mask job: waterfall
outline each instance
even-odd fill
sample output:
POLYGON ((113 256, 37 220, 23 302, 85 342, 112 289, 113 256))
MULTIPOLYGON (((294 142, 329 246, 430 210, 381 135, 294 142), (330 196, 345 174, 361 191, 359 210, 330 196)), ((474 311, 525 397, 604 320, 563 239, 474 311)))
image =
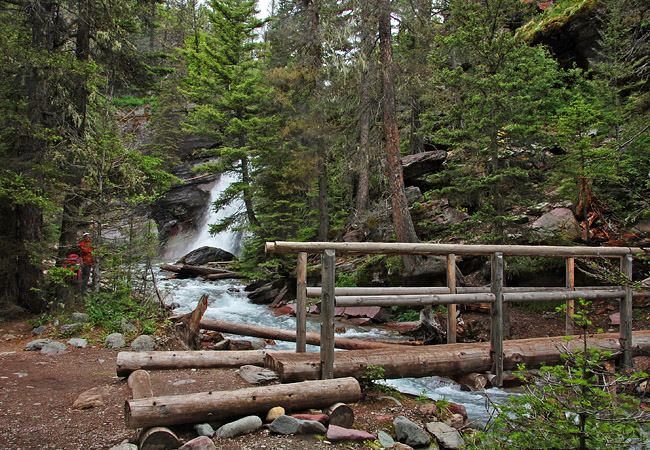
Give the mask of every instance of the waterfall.
POLYGON ((243 206, 243 201, 238 199, 216 211, 214 209, 213 204, 220 196, 237 178, 235 174, 224 173, 214 182, 205 188, 210 191, 210 200, 198 225, 196 233, 176 237, 168 241, 167 245, 163 253, 163 259, 170 260, 183 256, 191 251, 204 246, 217 247, 236 255, 240 255, 244 234, 242 230, 235 231, 227 230, 215 235, 210 235, 210 225, 218 223, 222 219, 230 216, 239 211, 243 206))
POLYGON ((237 180, 236 175, 229 173, 223 173, 210 189, 210 201, 207 212, 199 227, 199 231, 197 235, 191 243, 191 250, 204 246, 216 247, 227 251, 236 255, 240 254, 243 234, 242 230, 235 231, 227 230, 215 235, 210 235, 210 225, 218 223, 219 221, 236 213, 244 206, 241 200, 236 200, 216 211, 213 209, 213 204, 228 187, 237 180))

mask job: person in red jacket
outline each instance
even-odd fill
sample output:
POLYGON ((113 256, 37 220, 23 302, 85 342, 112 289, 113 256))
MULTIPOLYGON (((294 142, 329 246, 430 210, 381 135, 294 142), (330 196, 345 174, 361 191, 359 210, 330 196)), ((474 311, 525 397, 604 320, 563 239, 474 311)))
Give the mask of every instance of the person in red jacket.
POLYGON ((79 246, 81 250, 81 287, 83 293, 87 288, 89 283, 91 271, 93 266, 93 248, 90 239, 90 234, 85 231, 82 236, 79 246))

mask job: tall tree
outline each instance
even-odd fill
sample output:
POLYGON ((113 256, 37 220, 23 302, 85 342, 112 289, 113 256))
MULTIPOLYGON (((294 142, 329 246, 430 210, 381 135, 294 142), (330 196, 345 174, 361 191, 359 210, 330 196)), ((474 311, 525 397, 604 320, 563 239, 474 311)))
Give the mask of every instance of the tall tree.
MULTIPOLYGON (((386 149, 387 165, 392 208, 392 220, 397 242, 419 242, 410 214, 404 188, 403 170, 401 163, 400 145, 395 102, 395 90, 393 72, 391 22, 391 9, 389 0, 381 0, 378 25, 379 29, 381 69, 383 92, 383 126, 386 142, 386 149)), ((414 258, 404 258, 405 269, 406 273, 413 273, 416 267, 414 258)))

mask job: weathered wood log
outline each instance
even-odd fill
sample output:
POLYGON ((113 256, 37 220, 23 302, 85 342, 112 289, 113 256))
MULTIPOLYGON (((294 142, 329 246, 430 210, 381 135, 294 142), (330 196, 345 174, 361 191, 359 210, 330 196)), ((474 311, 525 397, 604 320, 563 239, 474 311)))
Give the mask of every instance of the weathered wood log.
POLYGON ((345 428, 352 428, 354 421, 354 413, 351 407, 344 403, 338 402, 323 410, 323 412, 329 416, 329 424, 339 426, 345 428))
POLYGON ((213 368, 236 368, 246 365, 255 365, 260 366, 264 365, 265 350, 251 350, 249 351, 162 351, 140 352, 119 352, 117 358, 117 376, 125 377, 140 369, 151 370, 181 369, 194 368, 200 369, 213 368))
MULTIPOLYGON (((178 438, 173 431, 165 427, 154 427, 152 428, 139 430, 138 436, 139 450, 163 450, 173 448, 178 448, 181 444, 178 438)), ((153 393, 149 375, 145 370, 137 370, 130 375, 127 382, 132 391, 132 398, 149 398, 153 397, 153 393)))
POLYGON ((146 370, 135 370, 128 376, 127 383, 132 392, 132 398, 142 398, 153 397, 153 392, 151 387, 150 376, 146 370))
POLYGON ((226 279, 240 279, 247 278, 243 275, 235 272, 230 271, 226 271, 222 273, 219 273, 209 274, 202 277, 205 280, 211 281, 215 280, 226 279))
POLYGON ((201 339, 199 332, 200 328, 199 327, 201 320, 207 308, 207 304, 208 294, 203 294, 194 310, 190 313, 181 316, 177 319, 176 330, 182 342, 190 349, 198 350, 202 348, 201 339))
MULTIPOLYGON (((394 349, 356 350, 336 353, 334 364, 334 377, 354 377, 359 379, 365 376, 368 366, 383 366, 385 378, 422 377, 436 375, 451 377, 472 372, 487 372, 491 370, 490 343, 450 344, 412 348, 402 347, 394 349)), ((561 354, 568 350, 580 349, 582 344, 580 336, 574 336, 572 341, 566 341, 564 337, 540 338, 506 341, 503 344, 504 370, 515 370, 518 364, 525 363, 528 368, 536 368, 544 364, 558 364, 562 362, 561 354)), ((301 354, 289 353, 282 354, 267 352, 264 365, 278 374, 281 382, 294 382, 304 380, 317 380, 320 376, 320 359, 318 354, 314 353, 301 354)), ((618 334, 603 334, 589 337, 588 346, 610 351, 616 356, 622 352, 618 334)), ((650 355, 650 331, 639 331, 634 333, 632 351, 634 356, 650 355)))
POLYGON ((273 407, 280 406, 289 411, 293 411, 311 408, 323 408, 337 402, 357 402, 361 396, 360 384, 353 378, 340 378, 329 380, 309 381, 292 384, 283 384, 249 388, 232 391, 216 391, 184 395, 166 396, 128 400, 125 404, 125 423, 128 428, 133 428, 208 422, 266 412, 273 407))
POLYGON ((484 389, 488 386, 488 379, 485 375, 477 373, 470 373, 468 374, 464 374, 454 377, 454 381, 472 391, 478 391, 484 389))
MULTIPOLYGON (((231 334, 292 342, 296 342, 296 332, 291 330, 286 330, 257 326, 234 323, 208 318, 204 318, 201 322, 201 327, 208 330, 212 330, 231 334)), ((400 344, 389 344, 372 341, 341 338, 335 338, 335 347, 349 350, 360 349, 394 348, 400 344)), ((306 338, 307 344, 316 345, 320 345, 320 334, 311 332, 313 333, 306 333, 306 338)))
POLYGON ((232 272, 227 270, 223 269, 205 266, 200 266, 188 265, 185 264, 181 265, 160 265, 161 270, 173 272, 177 274, 179 278, 193 278, 201 276, 206 276, 212 274, 220 274, 232 272))

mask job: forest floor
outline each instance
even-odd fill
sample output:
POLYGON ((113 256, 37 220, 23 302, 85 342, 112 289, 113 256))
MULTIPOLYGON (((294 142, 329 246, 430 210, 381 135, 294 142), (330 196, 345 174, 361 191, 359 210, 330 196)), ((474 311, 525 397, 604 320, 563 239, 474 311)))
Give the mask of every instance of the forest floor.
MULTIPOLYGON (((38 352, 24 350, 26 343, 35 339, 31 334, 31 326, 26 319, 0 323, 0 449, 107 449, 125 440, 135 440, 136 431, 125 428, 123 407, 131 392, 125 380, 116 376, 116 359, 118 351, 104 348, 99 341, 83 349, 71 348, 65 354, 43 355, 38 352), (79 395, 91 389, 99 390, 102 400, 97 406, 86 409, 74 409, 73 404, 79 395)), ((403 415, 421 424, 430 420, 423 403, 416 398, 407 396, 396 397, 380 391, 369 391, 359 403, 352 405, 355 416, 355 428, 375 433, 379 430, 389 431, 394 417, 403 415)), ((211 391, 227 391, 251 386, 232 369, 151 371, 151 378, 154 395, 184 394, 211 391)), ((264 430, 228 441, 215 439, 217 448, 233 450, 328 449, 356 449, 367 448, 364 443, 330 443, 316 436, 277 436, 264 430)), ((562 335, 564 330, 564 317, 553 310, 512 309, 512 338, 523 338, 562 335)), ((618 326, 611 324, 610 315, 618 311, 615 302, 600 301, 591 305, 590 317, 594 323, 594 329, 601 328, 605 331, 618 331, 618 326)), ((480 340, 489 335, 489 314, 465 311, 461 315, 466 325, 480 340)), ((634 330, 650 330, 650 303, 635 304, 634 330)), ((191 428, 176 428, 176 432, 181 439, 188 440, 196 436, 191 428)), ((648 371, 649 364, 647 358, 637 358, 637 368, 648 371)))

